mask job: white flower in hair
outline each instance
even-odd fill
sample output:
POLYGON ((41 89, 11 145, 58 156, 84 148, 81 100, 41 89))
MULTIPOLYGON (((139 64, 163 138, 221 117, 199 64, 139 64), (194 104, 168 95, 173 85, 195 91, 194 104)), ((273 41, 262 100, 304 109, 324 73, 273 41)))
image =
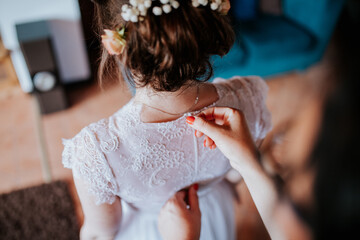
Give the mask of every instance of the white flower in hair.
POLYGON ((133 6, 135 7, 142 1, 138 0, 130 0, 129 3, 133 6))
POLYGON ((192 0, 192 3, 193 7, 199 7, 200 5, 199 0, 192 0))
POLYGON ((130 15, 128 11, 125 11, 121 13, 122 18, 126 21, 129 21, 130 19, 130 15))
POLYGON ((208 0, 198 0, 199 4, 204 5, 202 6, 206 6, 208 4, 208 0))
POLYGON ((126 4, 124 4, 122 7, 122 11, 124 12, 130 7, 126 4))
POLYGON ((143 17, 145 17, 147 13, 147 10, 151 7, 152 3, 152 1, 150 0, 130 0, 129 3, 131 5, 125 4, 122 7, 122 11, 121 15, 125 21, 138 22, 139 20, 143 20, 143 17))
POLYGON ((133 15, 130 17, 130 21, 133 22, 138 22, 139 17, 137 15, 133 15))
POLYGON ((170 13, 172 9, 170 5, 168 4, 164 4, 162 7, 163 11, 166 13, 170 13))
POLYGON ((144 5, 146 8, 150 8, 152 4, 152 1, 150 0, 146 0, 144 1, 144 5))
MULTIPOLYGON (((152 2, 157 0, 129 0, 129 4, 124 4, 122 7, 122 11, 121 15, 125 21, 129 21, 134 22, 142 21, 147 14, 148 9, 152 7, 152 2)), ((216 10, 222 14, 226 14, 230 8, 230 4, 229 0, 192 0, 192 7, 206 6, 210 3, 210 8, 215 11, 216 10)), ((162 6, 156 6, 152 8, 153 15, 159 16, 163 14, 163 13, 167 14, 171 12, 173 7, 175 9, 179 8, 180 4, 177 0, 159 0, 162 6)))
POLYGON ((146 8, 144 4, 140 4, 139 6, 138 4, 138 9, 140 12, 141 14, 145 9, 146 11, 146 8))
POLYGON ((161 15, 162 15, 162 8, 158 7, 154 7, 152 11, 153 11, 154 15, 158 16, 161 15))
POLYGON ((210 6, 212 10, 217 10, 219 6, 218 4, 213 2, 213 3, 210 4, 210 6))
POLYGON ((210 5, 210 6, 212 10, 216 10, 220 11, 221 10, 221 6, 223 1, 221 0, 213 0, 211 4, 210 5))
POLYGON ((174 0, 170 0, 170 3, 173 8, 177 9, 180 5, 178 1, 174 0))

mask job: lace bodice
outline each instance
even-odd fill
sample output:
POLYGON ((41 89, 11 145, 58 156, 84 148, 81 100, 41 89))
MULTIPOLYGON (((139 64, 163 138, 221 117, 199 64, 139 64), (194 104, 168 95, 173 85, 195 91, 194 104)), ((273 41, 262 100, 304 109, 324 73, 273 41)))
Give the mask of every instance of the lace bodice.
MULTIPOLYGON (((72 139, 64 140, 63 163, 65 167, 72 169, 75 177, 79 177, 88 184, 90 192, 95 195, 97 204, 114 202, 116 196, 133 205, 140 208, 150 208, 154 206, 160 206, 177 191, 196 182, 205 188, 223 177, 230 168, 229 162, 218 149, 210 150, 203 147, 203 140, 195 137, 193 129, 186 124, 185 117, 194 113, 189 113, 173 121, 161 123, 143 123, 140 119, 141 106, 131 99, 124 107, 108 118, 101 120, 86 127, 72 139)), ((267 87, 264 81, 257 77, 235 77, 229 80, 217 79, 213 83, 220 98, 210 106, 226 106, 241 109, 244 113, 254 140, 262 139, 270 129, 271 125, 270 115, 265 105, 267 87)))

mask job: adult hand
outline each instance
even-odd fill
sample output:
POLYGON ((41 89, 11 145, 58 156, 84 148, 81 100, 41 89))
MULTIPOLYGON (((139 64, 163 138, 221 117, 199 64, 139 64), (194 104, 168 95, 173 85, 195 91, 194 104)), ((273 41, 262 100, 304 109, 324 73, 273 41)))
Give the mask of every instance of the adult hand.
POLYGON ((164 240, 198 240, 200 236, 201 220, 201 213, 200 211, 197 193, 197 186, 192 185, 188 191, 181 191, 177 192, 174 196, 167 201, 161 210, 159 215, 158 222, 158 226, 160 233, 164 240), (189 205, 189 207, 186 202, 186 197, 189 205))
POLYGON ((191 116, 186 119, 187 123, 196 130, 195 134, 198 138, 206 134, 204 141, 204 146, 213 149, 217 146, 230 161, 231 165, 236 169, 238 169, 248 162, 249 159, 257 159, 257 149, 249 131, 244 114, 241 111, 225 107, 215 107, 207 109, 197 116, 191 116))

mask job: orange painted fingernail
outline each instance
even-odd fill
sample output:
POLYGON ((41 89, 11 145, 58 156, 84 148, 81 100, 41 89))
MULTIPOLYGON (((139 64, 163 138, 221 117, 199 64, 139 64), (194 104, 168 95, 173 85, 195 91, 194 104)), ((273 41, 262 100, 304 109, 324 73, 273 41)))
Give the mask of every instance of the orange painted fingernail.
POLYGON ((204 140, 204 147, 206 147, 206 140, 204 140))
POLYGON ((197 191, 199 187, 200 186, 196 183, 195 185, 194 183, 194 189, 197 191))
POLYGON ((192 125, 195 120, 195 117, 191 116, 187 116, 189 117, 186 117, 186 122, 191 125, 192 125))

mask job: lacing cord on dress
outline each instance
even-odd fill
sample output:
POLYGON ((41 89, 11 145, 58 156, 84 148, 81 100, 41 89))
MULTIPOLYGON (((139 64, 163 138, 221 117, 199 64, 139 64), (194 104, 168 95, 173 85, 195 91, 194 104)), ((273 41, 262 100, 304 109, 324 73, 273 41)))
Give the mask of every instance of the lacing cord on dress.
MULTIPOLYGON (((212 190, 214 186, 221 182, 224 178, 224 176, 222 176, 212 180, 211 182, 203 183, 199 183, 200 189, 199 187, 198 195, 201 199, 202 196, 204 196, 212 190)), ((194 147, 195 163, 195 172, 193 182, 195 182, 195 179, 199 172, 198 165, 199 167, 199 162, 198 147, 197 138, 194 133, 193 136, 194 147)))

